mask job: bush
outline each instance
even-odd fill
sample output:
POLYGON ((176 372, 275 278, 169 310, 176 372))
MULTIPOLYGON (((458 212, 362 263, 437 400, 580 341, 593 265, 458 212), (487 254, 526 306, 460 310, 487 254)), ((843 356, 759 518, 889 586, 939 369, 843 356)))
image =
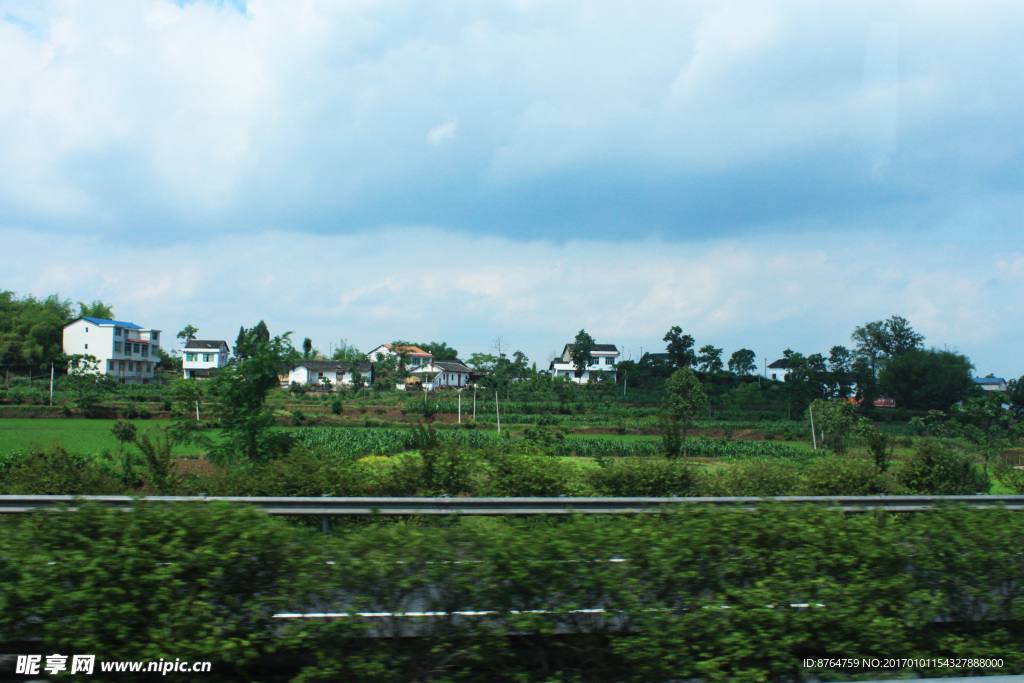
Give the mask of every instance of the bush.
POLYGON ((574 463, 535 453, 517 453, 495 448, 483 454, 487 461, 488 471, 488 480, 481 488, 477 495, 505 497, 558 496, 562 495, 573 496, 586 495, 590 492, 582 481, 581 474, 574 463))
POLYGON ((644 497, 685 496, 692 495, 696 487, 696 477, 692 466, 679 461, 662 458, 616 458, 606 462, 605 466, 588 472, 588 478, 595 490, 602 495, 621 497, 644 497))
POLYGON ((0 491, 5 494, 28 495, 97 495, 126 493, 124 486, 117 479, 99 471, 87 456, 71 453, 60 447, 45 451, 32 451, 12 464, 0 477, 0 491))
POLYGON ((927 439, 919 442, 918 446, 911 458, 900 467, 897 473, 897 480, 913 493, 932 495, 971 495, 977 493, 988 493, 991 487, 989 479, 967 456, 953 451, 950 447, 935 439, 927 439))
POLYGON ((820 458, 808 466, 804 473, 799 491, 800 495, 825 496, 862 496, 898 493, 900 488, 891 477, 881 472, 871 461, 838 456, 820 458))
POLYGON ((702 495, 727 497, 734 496, 764 496, 793 495, 800 485, 801 478, 800 471, 793 463, 782 461, 772 462, 760 461, 739 463, 712 471, 699 485, 702 495))

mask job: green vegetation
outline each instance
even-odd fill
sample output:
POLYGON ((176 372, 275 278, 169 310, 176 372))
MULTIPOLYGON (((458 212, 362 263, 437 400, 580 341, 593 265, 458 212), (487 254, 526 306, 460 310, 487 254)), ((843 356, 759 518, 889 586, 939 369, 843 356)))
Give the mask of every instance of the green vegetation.
POLYGON ((313 681, 670 680, 752 681, 884 675, 888 677, 1010 674, 1024 672, 1020 632, 1024 516, 1010 511, 946 509, 879 524, 876 517, 767 504, 752 512, 694 507, 653 515, 621 518, 540 520, 452 520, 348 525, 330 534, 313 534, 250 510, 221 503, 165 504, 137 502, 128 513, 87 504, 76 514, 1 520, 0 583, 6 606, 0 614, 0 640, 35 643, 42 652, 89 651, 101 661, 176 658, 214 663, 197 681, 313 681), (836 652, 916 659, 919 663, 882 670, 804 663, 834 657, 836 652), (947 654, 968 660, 956 668, 930 662, 947 654), (319 619, 274 618, 310 612, 346 615, 319 619))

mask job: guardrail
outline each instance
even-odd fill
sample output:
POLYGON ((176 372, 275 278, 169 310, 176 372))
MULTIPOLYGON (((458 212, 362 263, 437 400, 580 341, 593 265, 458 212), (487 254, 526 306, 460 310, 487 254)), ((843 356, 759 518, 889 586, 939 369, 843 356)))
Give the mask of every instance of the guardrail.
POLYGON ((706 505, 752 509, 766 500, 790 504, 808 504, 825 505, 829 509, 848 512, 882 511, 895 513, 925 511, 942 505, 961 504, 976 508, 1002 507, 1011 510, 1024 510, 1024 496, 793 496, 757 497, 689 497, 579 498, 557 497, 503 498, 436 498, 384 497, 362 498, 324 497, 297 497, 75 496, 45 495, 0 495, 0 514, 20 514, 61 505, 73 510, 79 501, 93 501, 127 510, 134 501, 157 502, 224 501, 257 506, 270 515, 306 516, 443 515, 528 516, 533 515, 616 514, 658 513, 671 506, 688 505, 706 505))

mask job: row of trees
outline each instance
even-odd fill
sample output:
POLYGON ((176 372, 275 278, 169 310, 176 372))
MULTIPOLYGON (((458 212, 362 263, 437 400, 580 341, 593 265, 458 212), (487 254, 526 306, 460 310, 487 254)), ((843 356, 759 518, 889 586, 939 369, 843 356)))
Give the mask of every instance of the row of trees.
POLYGON ((75 304, 56 295, 38 299, 31 296, 19 297, 12 291, 0 291, 0 366, 17 371, 40 367, 52 363, 63 363, 62 331, 64 326, 75 319, 82 316, 110 319, 114 316, 110 306, 98 300, 88 304, 81 302, 75 304))

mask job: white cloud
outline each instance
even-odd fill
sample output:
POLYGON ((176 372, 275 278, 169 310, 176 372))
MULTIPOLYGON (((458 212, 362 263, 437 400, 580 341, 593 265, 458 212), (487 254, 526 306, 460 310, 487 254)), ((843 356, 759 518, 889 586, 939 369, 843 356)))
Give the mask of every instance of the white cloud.
POLYGON ((896 314, 907 317, 931 344, 956 346, 987 371, 1014 377, 1024 373, 1015 345, 1024 330, 1015 302, 1024 298, 1024 253, 1011 253, 996 261, 982 248, 941 248, 926 258, 906 259, 914 238, 889 239, 884 249, 872 241, 884 233, 869 233, 857 243, 816 239, 813 246, 794 245, 787 238, 773 237, 738 243, 730 239, 696 246, 655 242, 631 244, 585 241, 562 244, 517 241, 421 228, 399 228, 345 236, 322 237, 275 232, 251 234, 244 244, 220 236, 208 242, 147 250, 83 240, 50 241, 50 236, 10 230, 0 234, 10 253, 29 254, 48 249, 48 266, 40 271, 30 258, 12 261, 4 287, 41 296, 56 292, 76 300, 101 299, 114 305, 117 316, 174 332, 190 323, 213 336, 232 337, 239 327, 265 319, 274 331, 294 330, 298 339, 309 335, 322 348, 342 337, 367 348, 397 338, 419 341, 444 340, 466 354, 487 349, 497 333, 542 365, 581 328, 632 353, 663 346, 661 338, 671 325, 680 325, 699 342, 725 347, 727 354, 741 347, 753 348, 760 358, 779 355, 784 348, 826 353, 833 344, 847 344, 854 326, 896 314))
POLYGON ((458 123, 458 119, 451 119, 433 128, 428 132, 427 137, 428 142, 432 145, 437 146, 444 142, 454 138, 458 123))

